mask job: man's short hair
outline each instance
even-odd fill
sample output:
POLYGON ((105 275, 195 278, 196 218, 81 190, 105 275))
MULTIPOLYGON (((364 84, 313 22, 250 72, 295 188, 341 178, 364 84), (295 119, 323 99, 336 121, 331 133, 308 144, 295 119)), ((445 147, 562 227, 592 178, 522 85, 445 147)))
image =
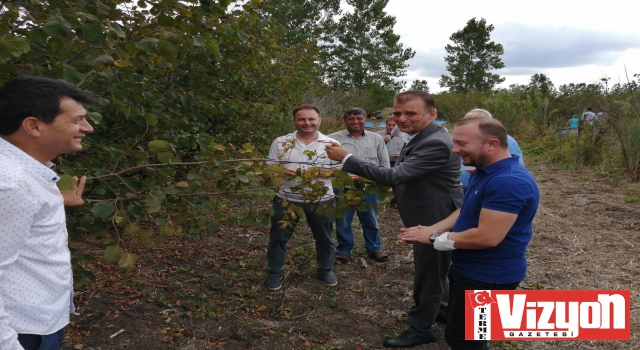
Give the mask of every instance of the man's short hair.
POLYGON ((55 118, 64 112, 60 107, 61 100, 69 98, 81 103, 92 104, 96 102, 96 98, 90 94, 78 88, 63 81, 39 77, 27 76, 22 76, 10 80, 0 87, 0 135, 5 136, 11 135, 18 131, 25 118, 33 117, 47 124, 53 123, 55 118))
POLYGON ((464 118, 467 118, 477 116, 483 118, 489 119, 493 119, 491 113, 484 109, 481 109, 477 108, 471 110, 465 114, 464 118))
POLYGON ((349 109, 344 112, 343 119, 345 119, 350 115, 362 115, 366 117, 367 115, 364 109, 358 107, 354 107, 349 109))
POLYGON ((420 98, 424 103, 426 111, 429 111, 435 108, 435 101, 432 95, 426 92, 419 90, 408 90, 400 93, 395 96, 394 101, 401 104, 404 104, 415 98, 420 98))
POLYGON ((394 117, 392 116, 390 116, 386 118, 385 123, 386 124, 388 124, 388 122, 393 120, 395 121, 394 117))
POLYGON ((502 124, 502 123, 495 119, 490 119, 485 116, 469 116, 461 119, 457 121, 454 125, 456 127, 465 125, 473 123, 477 123, 479 132, 485 141, 491 138, 495 138, 499 141, 500 145, 503 149, 508 149, 508 145, 507 134, 506 128, 502 124))
POLYGON ((303 105, 302 105, 294 109, 292 115, 293 113, 294 119, 295 117, 297 112, 301 110, 314 110, 319 116, 320 114, 320 113, 317 107, 313 105, 307 104, 303 105))

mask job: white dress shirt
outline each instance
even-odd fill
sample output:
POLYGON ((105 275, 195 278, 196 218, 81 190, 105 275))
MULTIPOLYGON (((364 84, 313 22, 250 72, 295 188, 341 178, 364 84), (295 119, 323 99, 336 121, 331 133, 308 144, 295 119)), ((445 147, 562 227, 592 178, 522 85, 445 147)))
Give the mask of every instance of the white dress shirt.
POLYGON ((56 173, 4 139, 0 138, 0 349, 22 349, 17 340, 17 333, 45 335, 54 333, 66 326, 69 321, 69 313, 75 313, 73 305, 73 281, 63 199, 56 185, 59 178, 56 173))
MULTIPOLYGON (((326 136, 319 132, 317 139, 307 145, 297 139, 297 131, 277 138, 273 141, 269 152, 267 164, 278 164, 282 166, 298 168, 305 170, 311 167, 319 167, 325 169, 336 168, 337 162, 330 160, 326 155, 325 146, 334 142, 339 142, 326 136)), ((279 188, 278 196, 292 202, 303 202, 301 191, 295 191, 291 188, 298 186, 299 182, 295 180, 288 181, 285 175, 285 183, 279 188)), ((325 201, 334 197, 331 180, 331 178, 326 178, 320 177, 315 181, 322 181, 327 188, 327 191, 320 201, 325 201)))

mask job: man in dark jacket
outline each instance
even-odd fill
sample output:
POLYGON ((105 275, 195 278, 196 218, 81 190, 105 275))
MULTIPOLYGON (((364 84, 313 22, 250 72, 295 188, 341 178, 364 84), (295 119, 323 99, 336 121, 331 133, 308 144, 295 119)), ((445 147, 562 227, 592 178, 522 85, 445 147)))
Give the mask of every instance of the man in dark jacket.
MULTIPOLYGON (((355 157, 351 157, 345 149, 337 145, 327 146, 326 151, 329 158, 343 163, 343 170, 393 187, 401 219, 406 227, 422 225, 429 226, 446 218, 461 205, 463 195, 460 183, 460 157, 452 153, 453 143, 447 130, 433 121, 438 117, 433 97, 424 91, 411 90, 399 94, 394 98, 393 113, 398 129, 405 133, 406 143, 400 154, 394 167, 388 168, 365 162, 355 157)), ((446 278, 450 263, 450 252, 441 252, 434 250, 432 245, 417 243, 413 245, 415 270, 413 295, 414 305, 409 312, 408 317, 409 329, 397 337, 385 340, 383 346, 390 347, 403 348, 437 341, 438 330, 435 320, 444 294, 448 288, 446 278)))

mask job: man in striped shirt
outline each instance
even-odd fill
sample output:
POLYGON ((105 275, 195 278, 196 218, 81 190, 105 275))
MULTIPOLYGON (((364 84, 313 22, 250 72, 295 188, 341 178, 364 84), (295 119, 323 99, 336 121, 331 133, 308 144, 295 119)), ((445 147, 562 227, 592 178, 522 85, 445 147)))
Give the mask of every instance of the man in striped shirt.
MULTIPOLYGON (((346 111, 343 117, 346 129, 333 133, 328 136, 336 140, 352 154, 361 159, 384 167, 389 168, 389 157, 382 136, 373 132, 365 131, 366 113, 362 108, 355 107, 346 111)), ((367 211, 358 211, 357 215, 362 227, 366 251, 369 257, 379 262, 385 262, 389 259, 388 255, 381 251, 381 241, 377 219, 377 214, 373 206, 369 205, 367 211)), ((351 251, 355 244, 352 226, 353 217, 356 212, 353 208, 345 211, 343 218, 336 218, 336 233, 338 245, 335 260, 341 263, 348 263, 351 258, 351 251)), ((374 204, 378 201, 377 194, 366 194, 365 202, 374 204)), ((356 175, 350 175, 355 181, 359 181, 360 177, 356 175)))
POLYGON ((318 131, 321 121, 318 108, 311 105, 303 105, 293 110, 295 132, 279 137, 272 143, 269 154, 267 164, 278 164, 284 168, 285 172, 284 184, 280 188, 278 193, 273 197, 273 207, 275 212, 271 219, 270 239, 267 250, 268 269, 266 285, 271 290, 279 290, 282 286, 282 279, 286 256, 286 245, 292 236, 295 227, 299 219, 298 215, 293 215, 287 210, 288 204, 295 205, 303 210, 316 243, 317 274, 326 286, 334 286, 338 283, 337 278, 333 272, 335 245, 332 239, 332 229, 334 218, 321 215, 315 212, 311 206, 311 201, 315 204, 327 204, 334 200, 334 195, 331 183, 332 169, 338 163, 327 158, 324 148, 334 140, 322 134, 318 131), (296 175, 303 173, 310 168, 320 168, 315 180, 323 183, 327 190, 321 198, 306 199, 302 190, 298 189, 300 182, 296 175), (286 221, 292 225, 282 224, 286 221))

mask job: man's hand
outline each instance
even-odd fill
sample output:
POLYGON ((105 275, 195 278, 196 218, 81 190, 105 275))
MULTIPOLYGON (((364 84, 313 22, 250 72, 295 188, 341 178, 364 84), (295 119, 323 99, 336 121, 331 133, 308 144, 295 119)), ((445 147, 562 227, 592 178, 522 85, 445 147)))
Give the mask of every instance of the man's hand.
POLYGON ((351 174, 349 174, 349 177, 355 181, 356 181, 356 182, 361 180, 361 177, 357 175, 351 174))
POLYGON ((291 176, 295 176, 298 169, 299 168, 291 167, 283 167, 285 171, 285 175, 290 177, 291 176))
POLYGON ((387 135, 383 137, 384 142, 387 143, 390 141, 391 137, 390 135, 387 135))
POLYGON ((59 189, 64 199, 64 206, 69 207, 73 207, 82 206, 88 203, 82 199, 82 193, 83 193, 86 181, 86 176, 82 176, 79 180, 76 176, 73 177, 74 183, 72 190, 67 190, 59 189))
POLYGON ((431 244, 429 237, 432 233, 436 232, 429 226, 422 226, 418 225, 418 226, 407 228, 401 228, 401 233, 398 237, 402 243, 406 244, 421 243, 427 244, 431 244))
POLYGON ((473 173, 476 169, 476 167, 472 167, 474 166, 470 167, 469 167, 464 170, 469 173, 473 173))
POLYGON ((325 148, 326 153, 329 159, 336 161, 342 162, 342 161, 349 153, 346 149, 339 145, 338 143, 332 142, 331 145, 326 145, 325 148))

